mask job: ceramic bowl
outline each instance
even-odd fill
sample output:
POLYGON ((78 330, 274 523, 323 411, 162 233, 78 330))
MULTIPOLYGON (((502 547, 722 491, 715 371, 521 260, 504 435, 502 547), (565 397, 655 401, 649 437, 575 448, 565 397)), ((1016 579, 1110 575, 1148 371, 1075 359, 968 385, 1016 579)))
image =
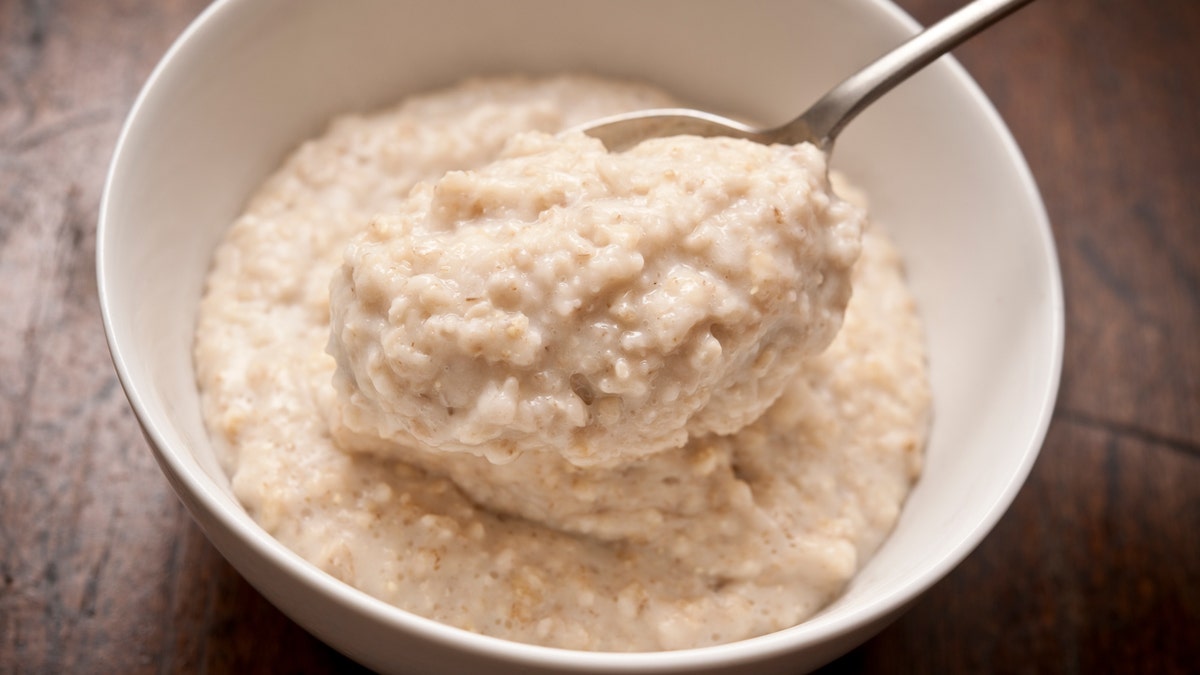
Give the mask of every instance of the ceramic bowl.
POLYGON ((1004 513, 1034 462, 1050 418, 1060 373, 1063 314, 1060 279, 1050 229, 1034 182, 1015 143, 985 96, 955 62, 944 59, 899 87, 856 120, 840 139, 833 162, 870 195, 874 218, 890 229, 902 249, 928 332, 935 414, 925 470, 888 541, 833 604, 802 625, 757 638, 703 649, 635 654, 591 653, 543 648, 476 635, 407 613, 341 583, 298 557, 257 526, 233 497, 202 423, 191 356, 196 309, 213 248, 255 187, 299 141, 316 134, 335 113, 375 109, 409 94, 455 83, 466 75, 582 71, 654 81, 699 106, 772 122, 789 119, 826 88, 917 30, 914 22, 886 0, 609 1, 605 2, 421 0, 219 0, 201 15, 164 56, 131 111, 112 162, 98 228, 98 277, 104 321, 117 371, 160 467, 216 548, 275 605, 327 643, 378 671, 506 672, 655 672, 799 671, 823 664, 870 637, 968 554, 1004 513))

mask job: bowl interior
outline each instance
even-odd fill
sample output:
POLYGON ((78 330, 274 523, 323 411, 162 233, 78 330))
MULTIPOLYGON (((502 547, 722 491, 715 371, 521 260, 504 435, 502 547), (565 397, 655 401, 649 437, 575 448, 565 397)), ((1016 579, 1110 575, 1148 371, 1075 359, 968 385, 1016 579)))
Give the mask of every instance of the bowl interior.
MULTIPOLYGON (((99 290, 117 370, 164 470, 209 535, 250 580, 319 635, 368 663, 381 664, 379 652, 306 615, 304 602, 289 603, 267 577, 282 565, 285 579, 392 627, 490 655, 578 665, 577 655, 512 645, 438 627, 361 596, 301 562, 262 532, 234 500, 202 426, 191 361, 194 315, 212 250, 253 189, 291 148, 338 112, 376 108, 409 94, 484 73, 587 71, 654 81, 697 105, 768 121, 788 120, 828 87, 913 31, 912 22, 885 0, 710 1, 563 3, 550 0, 480 3, 463 0, 352 0, 228 0, 216 3, 185 33, 154 74, 130 116, 109 175, 98 241, 99 290)), ((902 249, 928 331, 936 417, 924 472, 893 535, 838 600, 807 624, 756 641, 704 650, 692 664, 717 664, 801 647, 851 632, 905 604, 968 553, 1007 507, 1037 454, 1057 388, 1062 342, 1061 290, 1054 250, 1041 201, 1018 150, 985 98, 952 61, 932 66, 877 103, 852 124, 839 142, 833 161, 869 194, 874 219, 892 232, 902 249)), ((615 667, 689 663, 685 654, 578 656, 615 667)))

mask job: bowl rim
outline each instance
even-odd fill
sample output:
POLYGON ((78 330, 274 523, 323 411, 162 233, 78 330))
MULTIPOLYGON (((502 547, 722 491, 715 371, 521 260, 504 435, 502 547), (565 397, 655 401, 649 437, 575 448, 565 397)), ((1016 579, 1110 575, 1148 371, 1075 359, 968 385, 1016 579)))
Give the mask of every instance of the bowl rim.
MULTIPOLYGON (((1013 170, 1036 217, 1035 227, 1047 260, 1047 305, 1051 314, 1048 371, 1039 383, 1038 419, 1029 432, 1017 468, 978 524, 943 557, 924 566, 907 582, 830 621, 815 618, 769 634, 728 643, 682 650, 626 653, 571 650, 517 642, 460 629, 386 603, 325 573, 283 545, 250 519, 236 517, 221 503, 222 489, 193 461, 188 461, 189 452, 171 442, 145 402, 146 395, 132 374, 129 364, 136 356, 123 346, 115 325, 109 281, 112 205, 129 149, 129 140, 154 89, 201 34, 214 30, 221 22, 232 21, 253 0, 217 0, 202 11, 173 42, 141 88, 123 124, 106 174, 98 217, 96 245, 96 278, 103 327, 117 376, 157 462, 178 495, 190 509, 200 509, 248 549, 321 595, 390 628, 478 656, 517 664, 571 670, 583 668, 613 672, 654 671, 720 667, 764 660, 840 636, 899 612, 947 574, 977 547, 1007 510, 1028 477, 1049 429, 1061 379, 1065 326, 1065 313, 1060 266, 1048 216, 1035 180, 1010 130, 984 92, 953 56, 942 57, 952 79, 969 96, 1002 145, 1004 159, 1013 170)), ((857 0, 881 10, 888 20, 915 34, 921 25, 890 0, 857 0)))

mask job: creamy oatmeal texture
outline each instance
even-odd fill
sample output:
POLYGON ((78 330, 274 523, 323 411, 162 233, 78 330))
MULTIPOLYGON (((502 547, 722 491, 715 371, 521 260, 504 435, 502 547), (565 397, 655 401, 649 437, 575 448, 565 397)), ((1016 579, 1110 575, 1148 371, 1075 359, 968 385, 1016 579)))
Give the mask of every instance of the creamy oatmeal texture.
POLYGON ((894 248, 875 227, 864 230, 859 211, 826 194, 823 159, 811 150, 670 138, 622 156, 608 155, 586 138, 545 135, 598 116, 673 103, 647 87, 583 77, 482 79, 413 99, 380 114, 338 118, 325 135, 302 146, 258 192, 218 249, 199 316, 195 361, 206 417, 239 500, 266 530, 323 570, 390 603, 449 624, 504 638, 568 648, 621 651, 686 648, 752 637, 801 622, 835 597, 890 530, 920 465, 930 403, 921 328, 894 248), (664 194, 684 207, 662 210, 664 194), (841 321, 849 280, 855 290, 841 321))
POLYGON ((609 154, 599 141, 580 135, 524 134, 509 142, 498 161, 479 171, 456 171, 416 187, 403 209, 377 217, 351 244, 332 288, 332 352, 340 365, 335 382, 347 403, 340 416, 350 431, 403 444, 479 454, 501 463, 525 452, 552 452, 580 465, 608 465, 683 445, 689 436, 734 432, 760 416, 794 376, 804 358, 824 350, 838 329, 850 290, 850 270, 858 255, 862 221, 859 210, 829 196, 823 154, 812 146, 767 146, 742 140, 683 137, 648 141, 624 153, 609 154))

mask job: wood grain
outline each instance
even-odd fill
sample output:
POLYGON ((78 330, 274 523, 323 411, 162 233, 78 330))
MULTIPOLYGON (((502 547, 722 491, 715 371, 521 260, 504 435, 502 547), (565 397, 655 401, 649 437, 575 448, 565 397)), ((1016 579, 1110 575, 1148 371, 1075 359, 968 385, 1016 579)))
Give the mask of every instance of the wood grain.
MULTIPOLYGON (((1059 246, 1068 304, 1067 341, 1062 393, 1043 455, 1009 513, 975 553, 881 635, 826 668, 824 672, 1193 672, 1200 657, 1200 311, 1200 58, 1200 3, 1193 0, 1041 0, 956 52, 1007 120, 1042 189, 1059 246)), ((285 619, 224 562, 189 519, 151 459, 113 373, 100 326, 94 277, 94 230, 103 176, 121 121, 142 82, 171 41, 206 4, 200 0, 0 0, 0 556, 0 672, 353 672, 359 668, 285 619)), ((925 23, 949 12, 960 0, 905 0, 900 4, 925 23)))

